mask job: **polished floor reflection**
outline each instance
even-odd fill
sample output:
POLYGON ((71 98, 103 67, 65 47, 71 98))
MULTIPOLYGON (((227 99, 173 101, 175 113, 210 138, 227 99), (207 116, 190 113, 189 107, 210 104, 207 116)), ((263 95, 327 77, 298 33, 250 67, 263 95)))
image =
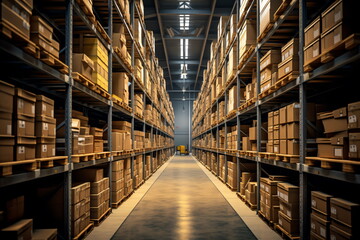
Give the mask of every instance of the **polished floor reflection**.
POLYGON ((115 234, 112 239, 120 240, 132 239, 136 240, 145 239, 177 239, 181 240, 196 239, 256 239, 252 233, 214 185, 200 168, 193 158, 184 156, 176 156, 171 161, 162 174, 152 186, 115 234))

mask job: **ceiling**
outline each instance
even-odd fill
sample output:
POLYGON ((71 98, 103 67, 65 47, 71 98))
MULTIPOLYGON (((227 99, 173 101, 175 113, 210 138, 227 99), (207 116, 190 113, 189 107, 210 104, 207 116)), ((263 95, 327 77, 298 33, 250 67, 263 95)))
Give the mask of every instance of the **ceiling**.
POLYGON ((203 72, 210 57, 210 43, 217 38, 217 27, 220 16, 230 14, 234 4, 235 0, 143 0, 144 3, 146 28, 153 31, 156 39, 155 51, 160 63, 164 70, 164 74, 169 92, 181 92, 183 89, 188 90, 199 90, 201 86, 203 72), (187 64, 186 78, 182 78, 181 74, 183 70, 180 65, 187 64), (183 58, 181 55, 180 41, 183 41, 184 46, 188 41, 188 53, 184 47, 182 51, 183 58), (180 25, 181 15, 183 19, 189 18, 188 24, 185 19, 182 28, 180 25))

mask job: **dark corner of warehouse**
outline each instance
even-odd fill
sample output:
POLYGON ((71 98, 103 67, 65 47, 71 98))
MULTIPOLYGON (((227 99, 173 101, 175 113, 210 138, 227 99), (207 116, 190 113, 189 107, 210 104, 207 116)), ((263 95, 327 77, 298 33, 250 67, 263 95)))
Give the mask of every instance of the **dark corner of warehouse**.
POLYGON ((351 240, 360 239, 360 179, 360 98, 358 84, 360 61, 360 3, 351 0, 67 0, 1 0, 0 20, 0 240, 156 239, 278 239, 351 240))

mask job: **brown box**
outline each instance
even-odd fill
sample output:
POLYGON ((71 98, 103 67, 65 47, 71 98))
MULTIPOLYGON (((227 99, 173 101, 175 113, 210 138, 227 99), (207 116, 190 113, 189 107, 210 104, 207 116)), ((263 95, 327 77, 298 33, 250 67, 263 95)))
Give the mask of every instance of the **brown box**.
POLYGON ((321 25, 320 16, 319 16, 304 29, 304 44, 305 48, 315 41, 316 41, 320 38, 321 30, 321 25))
POLYGON ((287 140, 280 140, 280 144, 279 153, 282 154, 287 154, 287 140))
POLYGON ((118 73, 113 72, 113 94, 114 94, 119 97, 127 104, 129 104, 129 89, 128 85, 129 79, 126 73, 122 72, 118 73))
POLYGON ((360 127, 360 121, 358 120, 360 117, 360 102, 354 102, 356 103, 352 103, 348 104, 348 128, 351 129, 359 129, 360 127))
POLYGON ((94 153, 100 153, 104 151, 104 140, 99 140, 95 139, 94 142, 94 153))
POLYGON ((277 125, 281 124, 280 123, 279 114, 279 110, 273 112, 273 118, 274 116, 273 122, 274 126, 277 125))
POLYGON ((28 117, 35 117, 35 109, 36 95, 32 93, 16 87, 15 91, 15 95, 14 114, 15 112, 19 115, 24 115, 28 117))
POLYGON ((269 194, 272 195, 277 195, 277 185, 279 181, 269 180, 271 179, 267 178, 261 177, 260 180, 260 189, 263 190, 264 190, 264 192, 269 194))
POLYGON ((288 123, 287 126, 287 139, 299 139, 299 123, 297 122, 291 122, 293 123, 288 123))
POLYGON ((0 82, 0 100, 1 98, 0 105, 0 114, 1 112, 12 113, 13 111, 13 106, 15 90, 14 86, 5 82, 1 81, 0 82))
POLYGON ((30 27, 30 33, 32 34, 34 33, 39 34, 43 37, 50 41, 52 40, 53 28, 48 24, 39 16, 31 16, 30 27))
POLYGON ((287 140, 287 154, 294 155, 299 155, 299 141, 297 139, 293 139, 291 140, 287 140))
POLYGON ((55 137, 56 135, 56 119, 54 118, 43 116, 37 116, 35 120, 35 133, 36 137, 55 137))
POLYGON ((283 125, 279 125, 279 134, 280 136, 279 135, 280 140, 284 140, 287 139, 287 124, 281 124, 283 125))
POLYGON ((280 140, 274 140, 274 146, 273 144, 274 153, 280 153, 280 140))
POLYGON ((318 119, 321 119, 324 126, 325 133, 330 133, 346 131, 348 128, 347 113, 347 109, 348 108, 344 107, 343 108, 337 109, 331 112, 322 113, 318 115, 318 119))
POLYGON ((124 189, 120 189, 120 190, 115 192, 114 190, 112 193, 112 199, 113 203, 116 203, 122 200, 124 196, 124 189))
POLYGON ((343 224, 352 227, 360 226, 359 225, 360 204, 351 202, 340 198, 331 198, 330 201, 330 208, 331 218, 343 224))
POLYGON ((316 191, 312 191, 311 194, 311 208, 325 215, 329 216, 330 214, 330 200, 333 196, 327 194, 322 192, 316 191))
POLYGON ((287 107, 284 107, 280 109, 279 112, 279 124, 286 124, 287 122, 287 107))
POLYGON ((0 110, 0 135, 5 136, 12 136, 13 132, 13 127, 12 118, 13 114, 10 112, 1 112, 0 110))
POLYGON ((268 115, 268 126, 270 127, 274 125, 274 119, 273 112, 269 112, 268 115))
POLYGON ((239 59, 240 61, 243 57, 243 56, 249 48, 251 45, 255 45, 256 43, 256 22, 248 19, 246 19, 244 23, 241 27, 239 38, 239 59))
POLYGON ((256 140, 257 139, 256 135, 257 137, 257 128, 255 127, 250 127, 249 130, 249 140, 252 141, 256 140))
POLYGON ((295 55, 282 62, 278 65, 278 79, 280 79, 288 74, 298 72, 299 70, 299 59, 297 55, 295 55))
POLYGON ((313 232, 322 237, 325 239, 329 239, 329 231, 330 221, 327 221, 319 217, 313 213, 311 213, 311 232, 313 232))
POLYGON ((318 39, 306 47, 304 49, 304 65, 306 65, 312 62, 313 62, 314 59, 318 58, 321 52, 320 43, 320 39, 318 39))
POLYGON ((43 158, 54 157, 56 154, 56 150, 55 146, 56 140, 55 138, 37 138, 36 145, 36 158, 43 158))
POLYGON ((279 202, 279 207, 281 212, 283 213, 288 217, 292 219, 299 219, 299 205, 297 204, 288 204, 281 200, 279 202))
POLYGON ((276 65, 281 62, 281 54, 280 50, 275 49, 271 49, 273 50, 270 50, 261 58, 260 63, 260 71, 264 70, 266 68, 273 67, 271 66, 276 65))
POLYGON ((5 228, 1 229, 0 234, 0 238, 3 239, 14 239, 31 240, 32 238, 32 234, 33 220, 31 219, 23 219, 5 228))
POLYGON ((57 238, 57 229, 34 229, 33 233, 32 240, 56 240, 57 238))
POLYGON ((297 122, 299 121, 300 111, 300 104, 298 103, 293 103, 291 104, 286 106, 286 122, 288 123, 297 122))
POLYGON ((339 239, 343 240, 352 239, 358 239, 359 235, 360 234, 352 234, 351 231, 344 231, 343 229, 339 228, 339 224, 336 224, 336 222, 332 222, 330 225, 330 239, 339 239))
POLYGON ((5 22, 10 25, 14 26, 14 27, 24 38, 29 39, 30 35, 30 17, 32 13, 32 9, 29 9, 24 3, 19 1, 3 0, 1 3, 1 21, 5 22))
POLYGON ((11 224, 18 221, 23 218, 24 214, 24 196, 17 196, 19 197, 12 198, 6 201, 4 205, 4 217, 3 219, 6 224, 11 224))
POLYGON ((297 38, 292 38, 287 44, 282 47, 281 52, 281 60, 282 62, 285 61, 290 58, 295 56, 296 57, 298 56, 299 46, 299 39, 297 38))
POLYGON ((14 127, 15 127, 14 131, 15 135, 23 137, 31 137, 35 136, 35 119, 34 117, 30 117, 26 115, 22 115, 18 114, 19 115, 15 115, 15 122, 14 127))
POLYGON ((299 187, 294 185, 290 183, 283 182, 279 182, 281 183, 278 183, 278 193, 279 199, 289 204, 298 204, 299 202, 299 187))
POLYGON ((35 159, 35 154, 36 138, 34 137, 18 137, 16 138, 15 161, 28 160, 35 159))
POLYGON ((131 123, 126 121, 113 121, 112 123, 113 131, 116 130, 121 130, 129 132, 131 132, 131 123))
POLYGON ((279 212, 279 225, 288 233, 294 235, 299 233, 299 220, 297 219, 292 219, 290 218, 280 211, 279 212))
POLYGON ((280 125, 274 125, 273 130, 273 139, 275 140, 279 140, 280 138, 280 125))
POLYGON ((259 34, 261 35, 268 25, 274 22, 274 14, 277 10, 282 2, 283 1, 277 0, 271 0, 266 3, 265 2, 262 8, 260 8, 260 21, 259 19, 260 25, 259 34))
POLYGON ((1 159, 0 157, 0 162, 9 162, 14 161, 14 158, 15 140, 13 136, 0 136, 0 151, 2 155, 1 159))
POLYGON ((349 133, 349 157, 355 159, 356 159, 360 158, 360 133, 349 133))
MULTIPOLYGON (((99 128, 91 127, 90 130, 89 134, 94 136, 94 139, 102 139, 103 137, 103 129, 99 128)), ((87 133, 86 135, 88 135, 87 133)))
POLYGON ((92 79, 92 74, 94 70, 94 63, 86 54, 80 53, 74 53, 73 56, 73 72, 77 72, 81 74, 85 77, 90 80, 92 79))
POLYGON ((120 171, 124 170, 124 160, 120 160, 118 161, 114 161, 112 164, 112 171, 120 171))
POLYGON ((100 181, 103 177, 104 176, 104 172, 103 169, 97 168, 90 168, 88 169, 81 169, 77 171, 74 173, 74 177, 77 181, 96 182, 100 181))
POLYGON ((53 118, 54 116, 54 100, 53 100, 42 95, 36 95, 36 99, 35 112, 36 116, 45 116, 53 118))

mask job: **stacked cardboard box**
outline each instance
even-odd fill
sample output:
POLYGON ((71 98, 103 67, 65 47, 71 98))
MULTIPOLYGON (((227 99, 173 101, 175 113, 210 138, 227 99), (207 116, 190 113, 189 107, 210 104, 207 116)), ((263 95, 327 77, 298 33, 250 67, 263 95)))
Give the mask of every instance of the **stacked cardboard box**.
POLYGON ((133 180, 131 176, 131 158, 128 158, 124 160, 124 175, 125 191, 124 190, 125 197, 133 191, 133 180))
POLYGON ((114 94, 122 99, 123 102, 128 105, 129 103, 129 89, 128 85, 129 81, 128 75, 126 73, 122 72, 117 73, 113 72, 113 80, 112 84, 113 88, 113 94, 114 94))
POLYGON ((145 133, 143 131, 139 131, 135 130, 134 133, 134 149, 143 149, 144 147, 144 143, 145 133))
POLYGON ((237 109, 237 86, 233 86, 229 91, 228 104, 227 109, 227 113, 229 113, 233 110, 237 109))
POLYGON ((94 63, 86 54, 80 53, 73 53, 73 67, 72 71, 75 72, 76 72, 82 75, 88 79, 91 80, 94 69, 94 63))
POLYGON ((94 136, 92 135, 90 135, 90 128, 88 127, 81 127, 80 130, 80 134, 78 138, 78 153, 80 154, 84 154, 93 153, 94 151, 94 136))
MULTIPOLYGON (((255 120, 253 120, 252 127, 249 128, 249 133, 248 137, 242 137, 242 146, 244 151, 257 151, 257 121, 255 120)), ((267 131, 266 133, 267 126, 267 122, 263 122, 265 123, 262 123, 261 132, 261 151, 265 151, 267 139, 267 131)))
POLYGON ((304 33, 304 66, 308 65, 311 62, 319 56, 321 52, 320 43, 321 25, 321 21, 320 16, 319 16, 305 28, 304 33))
POLYGON ((126 121, 113 121, 112 124, 112 150, 114 151, 131 150, 132 148, 132 141, 130 131, 131 133, 131 123, 126 121))
POLYGON ((227 178, 227 183, 232 189, 236 189, 237 187, 237 162, 235 157, 228 157, 227 164, 227 169, 228 173, 227 178))
POLYGON ((250 47, 255 45, 256 43, 256 21, 250 20, 245 20, 245 21, 241 27, 240 34, 239 53, 239 62, 243 61, 244 55, 248 51, 250 47))
POLYGON ((330 239, 360 239, 360 230, 359 228, 360 222, 359 218, 360 214, 360 204, 348 201, 344 199, 338 198, 330 198, 330 211, 331 215, 330 234, 330 239))
POLYGON ((143 115, 144 105, 144 101, 143 97, 144 97, 143 93, 135 93, 134 96, 135 101, 134 104, 135 109, 135 113, 139 114, 142 118, 143 115))
POLYGON ((257 192, 257 182, 248 182, 247 187, 245 191, 245 198, 248 203, 253 207, 257 206, 257 196, 256 198, 257 192))
POLYGON ((299 187, 289 183, 285 182, 279 182, 278 185, 278 189, 277 189, 280 207, 278 218, 279 225, 288 233, 292 235, 296 235, 299 234, 299 187))
POLYGON ((282 2, 281 0, 261 0, 259 4, 260 17, 260 21, 259 19, 260 24, 259 35, 261 35, 268 27, 271 23, 274 23, 274 14, 279 7, 282 2))
POLYGON ((15 88, 14 109, 14 124, 15 130, 16 140, 15 161, 34 159, 36 155, 35 154, 36 145, 35 128, 35 109, 36 95, 34 94, 19 88, 15 88))
POLYGON ((237 148, 237 136, 238 138, 237 131, 237 127, 236 125, 234 126, 228 127, 227 140, 226 138, 227 145, 227 149, 231 149, 236 150, 237 148))
POLYGON ((218 27, 217 25, 217 29, 218 43, 220 39, 220 38, 222 35, 225 30, 226 32, 226 25, 229 19, 229 16, 221 16, 219 20, 218 27))
MULTIPOLYGON (((121 23, 115 23, 113 24, 113 28, 112 43, 114 48, 119 48, 120 52, 120 54, 124 57, 126 57, 128 54, 126 43, 125 25, 121 23)), ((128 60, 130 60, 129 58, 128 60)))
POLYGON ((225 155, 219 155, 219 174, 220 178, 225 179, 225 155))
POLYGON ((134 74, 137 80, 139 80, 143 85, 144 81, 144 67, 142 61, 139 59, 135 59, 135 67, 134 74))
POLYGON ((13 113, 15 109, 13 108, 14 104, 14 99, 15 89, 13 85, 0 81, 0 98, 3 101, 0 101, 0 151, 2 155, 0 162, 7 162, 14 161, 14 151, 15 141, 13 133, 13 113))
POLYGON ((83 51, 94 63, 94 71, 93 71, 91 80, 99 86, 105 90, 108 91, 108 51, 98 38, 92 37, 84 36, 83 41, 83 51))
POLYGON ((30 27, 30 39, 42 49, 54 56, 54 57, 59 58, 60 43, 53 39, 53 28, 47 23, 39 16, 31 16, 30 27))
POLYGON ((153 123, 153 108, 151 104, 146 104, 145 111, 144 110, 144 115, 145 121, 150 122, 148 123, 153 123))
MULTIPOLYGON (((56 137, 57 135, 56 142, 56 154, 59 155, 66 155, 65 148, 65 127, 64 116, 65 115, 61 114, 59 116, 55 115, 57 120, 57 126, 56 137)), ((80 119, 71 118, 71 124, 72 144, 72 154, 78 154, 79 152, 78 140, 80 132, 80 119)))
POLYGON ((287 44, 282 47, 281 52, 281 63, 279 63, 278 68, 278 79, 280 80, 284 77, 291 73, 296 74, 298 74, 299 68, 299 58, 298 54, 299 50, 299 42, 298 38, 294 38, 287 43, 287 44))
POLYGON ((220 101, 218 105, 219 105, 219 110, 218 108, 219 114, 219 119, 220 119, 225 116, 225 101, 220 101))
POLYGON ((152 159, 150 155, 146 155, 145 160, 145 178, 148 178, 150 176, 151 172, 151 159, 152 159))
POLYGON ((230 81, 234 77, 237 70, 238 60, 237 54, 238 49, 236 41, 235 43, 231 49, 230 50, 229 55, 229 59, 227 65, 227 78, 226 76, 227 81, 230 81))
POLYGON ((51 157, 55 156, 56 152, 56 147, 55 149, 56 141, 56 120, 54 117, 54 101, 42 95, 37 95, 36 98, 35 114, 36 114, 35 130, 37 139, 36 152, 36 158, 42 158, 51 157))
POLYGON ((70 234, 74 237, 76 236, 84 229, 90 224, 90 184, 89 182, 86 182, 82 183, 75 183, 71 189, 71 224, 72 234, 70 234))
POLYGON ((299 109, 300 107, 298 103, 294 103, 280 109, 279 112, 279 132, 280 146, 279 153, 284 154, 298 155, 299 153, 299 122, 298 124, 299 118, 299 109))
POLYGON ((311 205, 312 209, 311 216, 311 238, 314 239, 329 239, 330 237, 329 233, 330 227, 330 200, 332 196, 322 192, 316 191, 312 191, 311 194, 311 205))
POLYGON ((124 181, 124 160, 118 160, 120 161, 113 162, 112 165, 112 202, 116 204, 122 200, 124 196, 125 185, 124 181))
MULTIPOLYGON (((352 159, 360 159, 360 133, 358 133, 360 128, 360 102, 356 102, 348 104, 348 118, 349 140, 349 158, 352 159)), ((338 138, 336 142, 339 145, 343 143, 346 138, 338 138)))
POLYGON ((137 186, 144 180, 143 169, 143 155, 138 155, 137 157, 136 155, 135 162, 134 174, 135 180, 135 186, 137 186), (136 176, 135 174, 136 171, 136 176))
POLYGON ((103 133, 103 129, 99 128, 91 127, 90 130, 90 134, 93 135, 94 139, 93 145, 94 147, 94 153, 99 153, 104 151, 104 146, 103 133))
POLYGON ((262 92, 268 89, 273 85, 274 85, 277 80, 277 76, 278 64, 280 63, 281 59, 281 54, 279 50, 273 49, 274 50, 270 50, 261 58, 260 63, 260 92, 262 92))
POLYGON ((240 190, 240 194, 244 196, 245 196, 245 191, 247 190, 248 186, 249 183, 255 180, 256 180, 256 175, 255 173, 247 172, 243 172, 241 173, 240 190))

